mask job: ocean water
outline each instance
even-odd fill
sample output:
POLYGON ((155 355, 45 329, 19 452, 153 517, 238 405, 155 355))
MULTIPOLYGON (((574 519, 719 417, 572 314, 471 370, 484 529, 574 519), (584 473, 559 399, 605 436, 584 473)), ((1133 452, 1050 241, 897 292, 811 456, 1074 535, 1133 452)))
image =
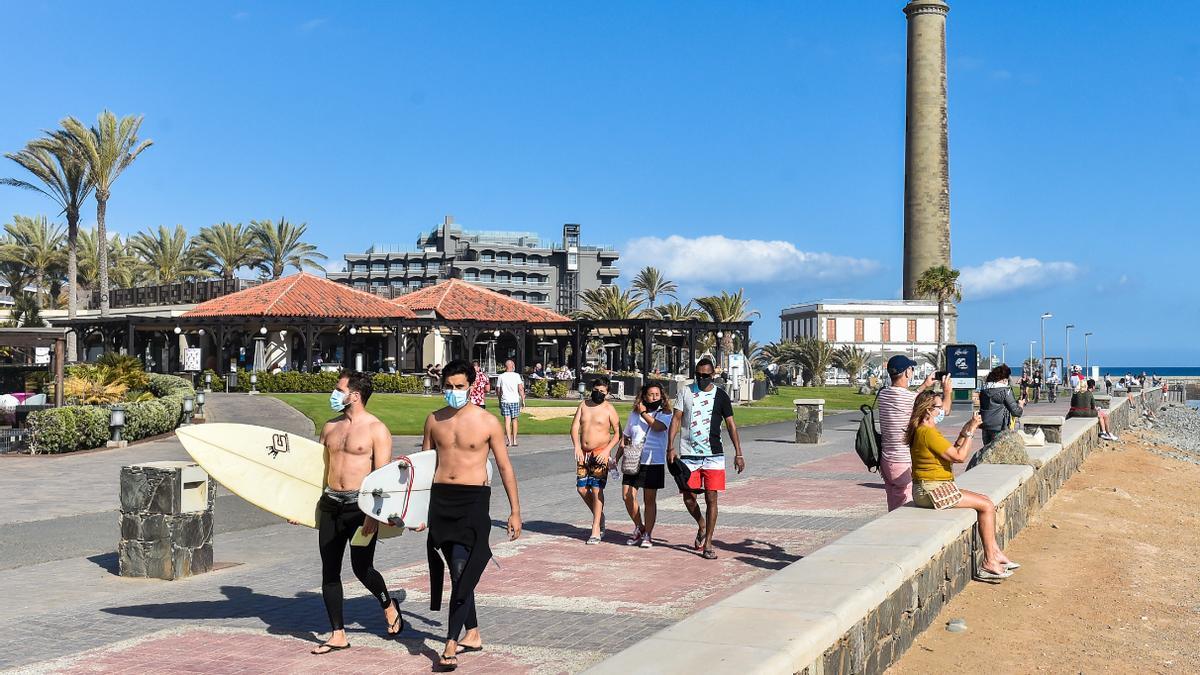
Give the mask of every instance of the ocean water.
MULTIPOLYGON (((1111 375, 1115 380, 1131 372, 1136 376, 1144 372, 1149 376, 1156 374, 1160 377, 1200 377, 1200 367, 1108 367, 1100 366, 1100 376, 1111 375)), ((1014 367, 1013 371, 1019 376, 1022 368, 1014 367)))

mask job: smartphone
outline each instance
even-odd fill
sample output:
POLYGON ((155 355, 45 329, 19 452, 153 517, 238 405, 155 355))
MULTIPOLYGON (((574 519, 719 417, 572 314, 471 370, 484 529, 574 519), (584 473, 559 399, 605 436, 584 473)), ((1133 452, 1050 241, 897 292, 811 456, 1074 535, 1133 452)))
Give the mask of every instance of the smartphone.
POLYGON ((935 381, 940 381, 949 375, 948 371, 937 371, 934 375, 935 381))

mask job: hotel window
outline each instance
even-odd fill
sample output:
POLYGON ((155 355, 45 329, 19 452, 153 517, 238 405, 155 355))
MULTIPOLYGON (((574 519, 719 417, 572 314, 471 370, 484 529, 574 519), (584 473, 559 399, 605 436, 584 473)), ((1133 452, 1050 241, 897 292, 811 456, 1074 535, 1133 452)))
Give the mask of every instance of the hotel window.
POLYGON ((836 327, 836 320, 832 318, 828 318, 826 321, 826 342, 837 342, 836 327))
POLYGON ((890 342, 891 338, 890 333, 890 327, 891 323, 889 319, 885 319, 881 321, 881 342, 890 342))
POLYGON ((492 262, 495 260, 495 256, 493 252, 489 251, 485 251, 480 254, 480 260, 483 262, 492 262))
POLYGON ((511 258, 509 253, 505 252, 497 253, 496 259, 498 263, 506 265, 510 263, 511 258))
POLYGON ((860 343, 864 341, 864 319, 859 318, 854 320, 854 341, 860 343))
POLYGON ((908 342, 917 342, 917 322, 914 318, 907 321, 907 338, 908 342))

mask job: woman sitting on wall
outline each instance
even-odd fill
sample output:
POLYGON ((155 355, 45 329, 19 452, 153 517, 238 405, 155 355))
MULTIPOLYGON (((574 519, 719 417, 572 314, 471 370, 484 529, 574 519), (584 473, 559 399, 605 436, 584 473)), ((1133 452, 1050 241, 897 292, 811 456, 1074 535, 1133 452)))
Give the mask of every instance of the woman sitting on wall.
POLYGON ((1101 430, 1100 437, 1105 440, 1119 440, 1110 433, 1108 416, 1100 412, 1095 403, 1094 395, 1095 381, 1090 379, 1076 388, 1072 395, 1069 412, 1065 415, 1067 419, 1076 418, 1098 418, 1101 430))
POLYGON ((965 462, 970 453, 971 437, 982 421, 978 412, 963 427, 953 444, 940 433, 936 426, 944 417, 941 394, 933 391, 924 391, 916 397, 906 436, 912 457, 913 501, 918 507, 939 509, 952 508, 969 508, 977 511, 979 533, 984 547, 984 560, 976 576, 982 579, 1001 579, 1009 577, 1020 565, 1008 559, 998 546, 995 533, 995 507, 992 501, 985 495, 957 488, 951 468, 952 464, 965 462))

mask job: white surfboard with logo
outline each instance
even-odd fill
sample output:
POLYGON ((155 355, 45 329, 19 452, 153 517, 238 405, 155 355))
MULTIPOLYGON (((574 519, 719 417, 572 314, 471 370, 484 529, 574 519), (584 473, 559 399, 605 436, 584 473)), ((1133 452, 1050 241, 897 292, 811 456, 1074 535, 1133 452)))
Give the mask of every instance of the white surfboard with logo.
MULTIPOLYGON (((316 507, 325 487, 326 466, 324 446, 308 438, 262 426, 227 423, 211 423, 181 427, 175 433, 190 456, 217 481, 239 497, 275 515, 314 528, 317 524, 316 507)), ((381 525, 380 537, 397 536, 403 529, 381 525)))
MULTIPOLYGON (((430 450, 409 455, 374 471, 365 478, 360 489, 359 506, 364 513, 384 523, 417 530, 426 528, 427 523, 433 477, 437 464, 437 452, 430 450)), ((487 480, 490 485, 494 472, 493 462, 487 459, 487 480)))

